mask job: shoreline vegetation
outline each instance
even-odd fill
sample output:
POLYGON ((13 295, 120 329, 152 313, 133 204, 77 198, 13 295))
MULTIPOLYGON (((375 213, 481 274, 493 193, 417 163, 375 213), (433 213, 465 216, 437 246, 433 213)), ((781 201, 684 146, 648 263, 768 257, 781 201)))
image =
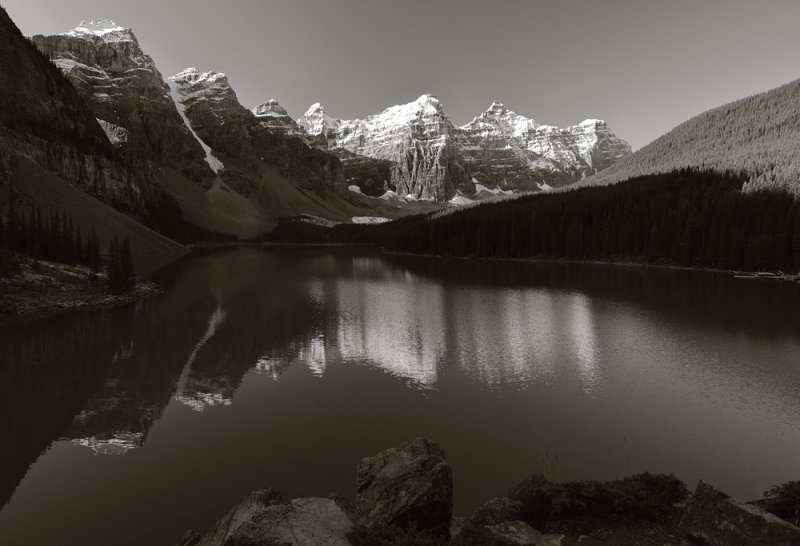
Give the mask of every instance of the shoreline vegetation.
POLYGON ((566 192, 534 195, 409 217, 378 225, 340 224, 330 227, 306 221, 281 223, 263 239, 273 242, 320 243, 373 243, 391 252, 471 258, 511 259, 547 259, 594 262, 627 262, 737 272, 800 272, 800 202, 791 194, 779 191, 743 191, 744 175, 684 169, 680 171, 640 177, 606 187, 582 187, 566 192))
POLYGON ((92 273, 87 266, 65 264, 22 257, 20 273, 0 278, 0 323, 26 322, 75 310, 109 309, 162 293, 163 289, 149 278, 164 269, 199 252, 248 246, 282 249, 348 249, 371 250, 380 255, 421 258, 436 260, 440 259, 482 262, 502 262, 540 264, 562 264, 671 271, 723 274, 742 280, 778 281, 791 284, 800 283, 800 276, 781 272, 758 272, 727 270, 709 267, 690 266, 627 260, 586 260, 542 257, 522 258, 461 256, 395 251, 384 248, 375 243, 252 241, 229 241, 189 244, 186 251, 161 264, 136 280, 132 289, 117 294, 108 289, 108 275, 104 272, 92 273))
POLYGON ((108 276, 105 272, 93 273, 88 266, 66 264, 29 258, 22 258, 19 264, 19 270, 13 275, 0 278, 0 324, 17 323, 25 323, 71 311, 106 309, 117 307, 163 292, 162 288, 154 282, 147 280, 138 280, 123 291, 117 292, 110 290, 108 276))
MULTIPOLYGON (((782 191, 742 191, 743 175, 685 169, 674 172, 645 176, 607 187, 586 187, 555 194, 543 194, 408 217, 387 223, 323 225, 313 219, 287 220, 261 238, 237 241, 199 241, 180 248, 189 250, 148 269, 150 275, 181 258, 201 250, 246 245, 313 248, 369 248, 383 254, 466 260, 580 264, 722 273, 746 280, 775 280, 791 284, 800 281, 800 201, 782 191)), ((8 267, 9 252, 16 252, 21 261, 32 259, 35 267, 41 257, 69 264, 87 264, 93 272, 88 277, 96 280, 102 266, 96 234, 92 226, 84 244, 80 229, 65 213, 54 212, 46 219, 38 209, 16 213, 13 206, 9 209, 0 257, 3 297, 0 313, 7 317, 51 314, 72 308, 111 307, 155 292, 145 284, 134 289, 129 245, 125 240, 109 240, 105 271, 113 296, 100 294, 93 284, 79 282, 76 275, 61 275, 44 280, 29 272, 21 276, 8 267), (47 286, 62 286, 52 301, 41 297, 47 286), (126 270, 120 285, 118 268, 126 270), (20 301, 12 301, 8 293, 15 293, 20 301)))

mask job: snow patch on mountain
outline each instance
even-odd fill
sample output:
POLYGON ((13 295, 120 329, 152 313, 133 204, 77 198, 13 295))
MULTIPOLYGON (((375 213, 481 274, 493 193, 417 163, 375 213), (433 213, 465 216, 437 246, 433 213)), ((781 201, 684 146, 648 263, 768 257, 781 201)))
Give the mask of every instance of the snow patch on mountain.
POLYGON ((95 118, 105 133, 112 145, 118 146, 127 142, 129 137, 129 131, 125 128, 98 118, 95 118))
POLYGON ((95 19, 93 20, 84 20, 75 28, 62 34, 64 35, 81 38, 90 38, 99 37, 108 42, 134 41, 131 29, 119 25, 110 19, 95 19))
POLYGON ((391 221, 391 218, 372 216, 359 216, 355 217, 352 217, 351 222, 355 224, 368 224, 372 225, 385 223, 391 221))
MULTIPOLYGON (((177 110, 185 125, 196 140, 201 146, 205 153, 205 160, 214 173, 218 174, 224 167, 223 163, 213 155, 211 148, 199 137, 192 127, 190 122, 185 112, 185 108, 178 90, 178 86, 176 79, 182 75, 185 75, 185 71, 168 79, 166 82, 169 88, 169 95, 174 103, 177 110)), ((198 72, 197 69, 193 69, 198 72)))

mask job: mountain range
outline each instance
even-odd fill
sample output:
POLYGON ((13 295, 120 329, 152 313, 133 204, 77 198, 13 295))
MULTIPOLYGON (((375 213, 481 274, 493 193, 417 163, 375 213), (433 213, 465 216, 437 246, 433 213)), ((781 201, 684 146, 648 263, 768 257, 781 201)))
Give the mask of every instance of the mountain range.
POLYGON ((328 116, 320 104, 312 106, 301 119, 295 120, 273 99, 251 110, 242 106, 224 73, 190 68, 165 79, 130 29, 108 20, 87 21, 62 34, 24 39, 4 12, 1 31, 11 47, 4 49, 4 64, 17 64, 26 75, 8 73, 16 83, 3 98, 4 150, 4 162, 19 175, 19 161, 26 161, 170 237, 187 240, 212 231, 248 238, 269 230, 280 219, 305 214, 341 223, 362 216, 395 217, 508 193, 545 190, 579 180, 630 154, 630 147, 610 131, 604 122, 591 120, 563 129, 547 126, 511 112, 497 102, 464 127, 454 127, 437 98, 427 93, 409 104, 395 106, 361 120, 342 120, 328 116), (52 119, 64 107, 80 113, 80 120, 52 119), (46 100, 20 101, 25 94, 40 97, 55 89, 60 91, 46 100), (20 51, 27 51, 28 59, 21 63, 20 51), (46 80, 26 72, 48 74, 46 80), (44 57, 53 63, 44 68, 44 57))
MULTIPOLYGON (((495 197, 538 192, 574 185, 600 185, 687 167, 727 172, 744 179, 746 188, 782 188, 797 192, 800 168, 794 158, 800 139, 799 82, 714 109, 695 117, 635 153, 601 120, 589 119, 564 129, 546 125, 514 112, 497 100, 467 124, 455 126, 436 96, 428 94, 361 119, 346 120, 335 117, 317 102, 295 121, 274 98, 249 110, 241 104, 224 73, 190 68, 165 79, 130 29, 108 20, 86 21, 64 34, 24 38, 4 11, 0 13, 0 57, 9 83, 0 87, 0 167, 4 180, 12 180, 23 204, 63 209, 81 224, 113 225, 118 235, 131 236, 135 253, 172 250, 175 241, 209 239, 216 232, 238 237, 258 237, 285 219, 295 217, 316 218, 326 222, 351 222, 361 218, 394 218, 495 197)), ((0 192, 10 198, 8 184, 0 192)))
POLYGON ((363 193, 377 196, 387 191, 414 198, 447 201, 459 194, 472 197, 483 188, 512 192, 537 191, 570 184, 602 170, 631 153, 630 145, 615 135, 602 120, 588 119, 577 125, 563 128, 540 124, 534 120, 513 112, 497 101, 467 124, 457 128, 447 116, 441 102, 432 94, 423 94, 414 102, 390 107, 365 119, 345 120, 332 117, 319 102, 311 106, 299 120, 293 120, 275 100, 271 99, 252 110, 266 125, 285 134, 303 136, 308 144, 334 153, 341 159, 349 182, 355 183, 363 193), (364 163, 374 166, 368 159, 387 161, 384 180, 377 180, 363 172, 364 163))

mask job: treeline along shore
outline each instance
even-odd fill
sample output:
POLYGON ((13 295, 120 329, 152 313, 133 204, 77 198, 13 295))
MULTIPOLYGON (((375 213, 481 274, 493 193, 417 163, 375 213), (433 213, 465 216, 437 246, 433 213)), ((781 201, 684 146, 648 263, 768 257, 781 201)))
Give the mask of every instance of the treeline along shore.
POLYGON ((779 190, 742 191, 744 175, 685 169, 680 171, 639 177, 615 185, 585 188, 550 194, 537 194, 511 200, 481 204, 472 207, 409 217, 383 224, 371 225, 341 224, 329 227, 303 222, 287 222, 279 226, 265 238, 272 242, 374 244, 393 252, 480 258, 530 259, 556 259, 603 262, 625 262, 684 267, 747 271, 800 271, 800 204, 791 193, 779 190))

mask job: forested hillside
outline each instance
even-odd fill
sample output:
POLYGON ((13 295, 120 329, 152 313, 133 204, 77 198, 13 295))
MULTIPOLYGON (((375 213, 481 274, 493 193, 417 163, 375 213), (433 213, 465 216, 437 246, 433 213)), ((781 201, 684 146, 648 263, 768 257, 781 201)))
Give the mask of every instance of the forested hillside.
POLYGON ((740 192, 743 178, 731 174, 687 170, 642 177, 608 187, 591 187, 563 193, 534 195, 519 199, 482 205, 446 214, 417 216, 375 226, 338 225, 333 228, 282 226, 272 233, 272 240, 319 241, 378 244, 391 251, 469 257, 524 258, 544 258, 601 261, 629 261, 681 266, 744 270, 779 270, 797 272, 800 268, 800 203, 785 191, 771 190, 740 192))
POLYGON ((690 119, 618 163, 585 180, 583 184, 595 185, 619 182, 638 176, 668 172, 688 167, 721 172, 737 172, 743 175, 746 189, 784 189, 800 195, 800 79, 780 87, 715 108, 690 119))

